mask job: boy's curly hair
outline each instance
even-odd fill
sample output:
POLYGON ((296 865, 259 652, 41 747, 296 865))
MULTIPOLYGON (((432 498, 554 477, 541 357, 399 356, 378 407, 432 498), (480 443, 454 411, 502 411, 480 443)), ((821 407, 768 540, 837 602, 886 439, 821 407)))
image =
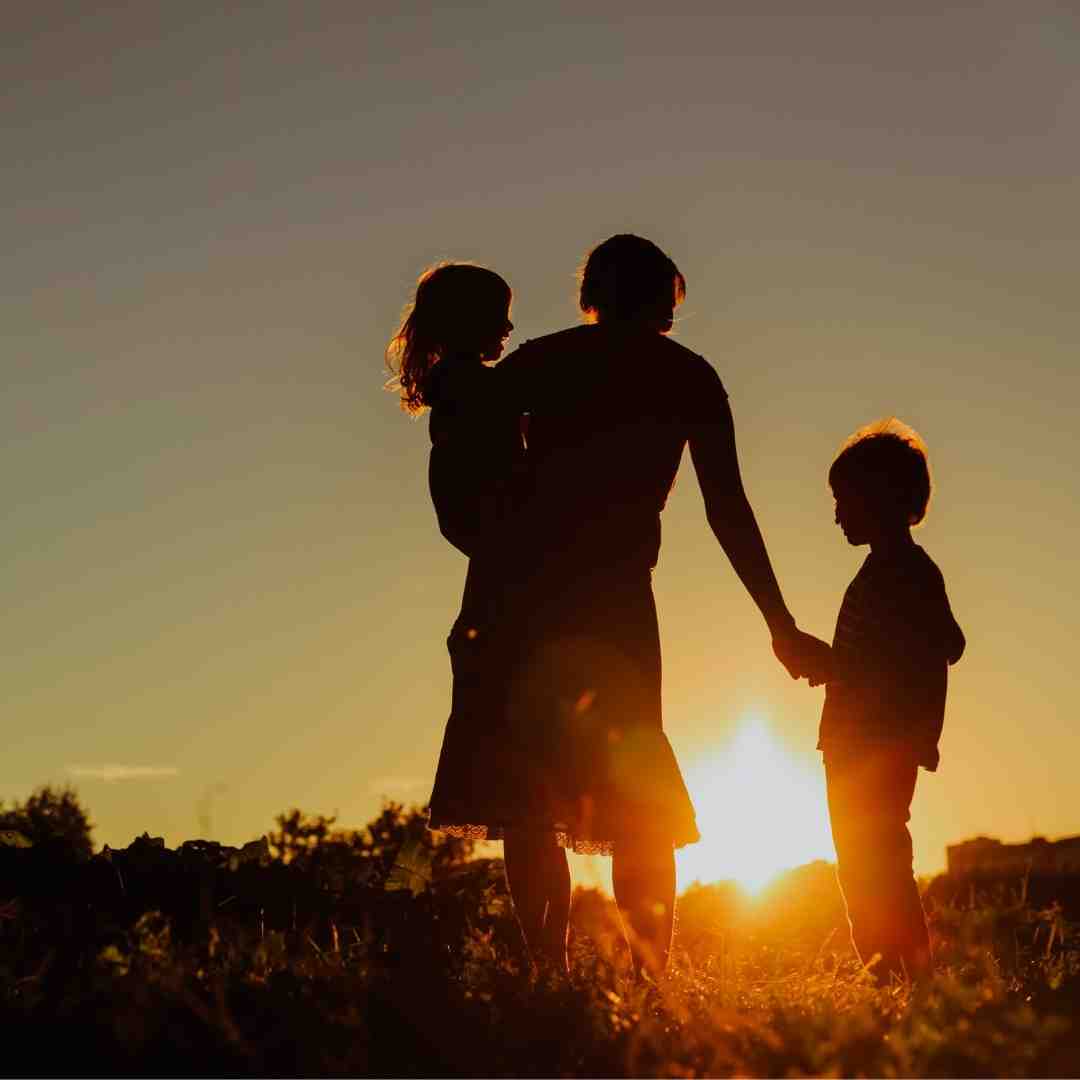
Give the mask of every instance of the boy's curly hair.
POLYGON ((896 507, 904 516, 908 525, 918 525, 926 516, 932 489, 926 444, 915 430, 893 416, 861 428, 848 438, 829 469, 828 482, 834 491, 839 487, 852 488, 868 499, 884 507, 896 507))

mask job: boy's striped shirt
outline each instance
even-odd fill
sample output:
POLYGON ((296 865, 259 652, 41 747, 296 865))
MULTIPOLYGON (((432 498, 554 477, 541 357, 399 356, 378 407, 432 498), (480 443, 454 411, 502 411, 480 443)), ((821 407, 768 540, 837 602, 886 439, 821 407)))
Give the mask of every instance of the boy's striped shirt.
POLYGON ((948 665, 961 657, 965 637, 952 615, 941 572, 921 547, 912 544, 886 554, 871 552, 844 594, 833 639, 832 676, 827 684, 818 745, 827 753, 851 753, 881 742, 910 746, 918 763, 933 771, 940 760, 937 746, 944 715, 948 665))

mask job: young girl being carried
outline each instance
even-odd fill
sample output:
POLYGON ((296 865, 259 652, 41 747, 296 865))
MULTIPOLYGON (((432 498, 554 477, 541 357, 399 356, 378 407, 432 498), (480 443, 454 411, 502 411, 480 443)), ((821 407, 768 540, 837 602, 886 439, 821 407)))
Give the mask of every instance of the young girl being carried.
POLYGON ((426 271, 419 279, 416 295, 386 353, 405 411, 417 414, 430 407, 429 487, 442 535, 470 559, 461 610, 448 639, 453 679, 452 701, 430 805, 429 827, 461 837, 498 840, 520 797, 507 761, 506 682, 512 637, 502 611, 506 579, 507 524, 512 515, 516 479, 523 468, 524 450, 518 417, 501 407, 496 397, 494 370, 486 365, 498 359, 513 326, 510 320, 511 289, 498 274, 475 265, 447 263, 426 271))
POLYGON ((415 296, 387 350, 388 364, 396 376, 391 384, 400 387, 402 409, 414 415, 431 408, 429 429, 432 445, 429 469, 429 487, 443 537, 472 559, 491 541, 495 523, 504 515, 508 487, 523 450, 517 420, 493 408, 492 369, 486 365, 498 359, 513 326, 510 320, 511 288, 497 273, 471 264, 445 263, 424 272, 419 279, 415 296))

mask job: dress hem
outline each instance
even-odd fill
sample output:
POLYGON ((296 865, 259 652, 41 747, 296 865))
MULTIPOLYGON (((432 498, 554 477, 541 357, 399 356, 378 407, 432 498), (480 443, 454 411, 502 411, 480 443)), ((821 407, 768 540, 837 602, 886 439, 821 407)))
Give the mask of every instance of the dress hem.
MULTIPOLYGON (((567 825, 557 824, 549 826, 525 825, 516 826, 448 823, 435 823, 429 820, 428 827, 432 832, 442 832, 452 837, 479 842, 504 840, 507 828, 520 828, 524 830, 553 834, 556 845, 576 854, 610 856, 614 855, 618 847, 629 844, 627 839, 598 839, 576 835, 567 825)), ((678 849, 701 840, 696 828, 692 834, 679 835, 669 838, 673 848, 678 849)), ((631 842, 628 846, 637 846, 631 842)))

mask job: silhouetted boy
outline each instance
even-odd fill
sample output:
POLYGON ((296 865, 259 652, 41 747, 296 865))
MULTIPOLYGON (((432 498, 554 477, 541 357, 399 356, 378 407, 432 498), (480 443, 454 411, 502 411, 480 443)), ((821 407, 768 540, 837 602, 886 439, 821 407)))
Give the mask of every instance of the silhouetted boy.
POLYGON ((835 517, 850 545, 870 544, 870 553, 844 594, 831 649, 822 642, 821 664, 810 682, 827 684, 817 748, 823 751, 831 825, 853 944, 864 964, 880 956, 875 972, 882 982, 893 973, 917 976, 929 970, 931 958, 928 934, 912 867, 912 841, 907 826, 918 766, 935 771, 939 762, 938 743, 944 715, 948 666, 961 658, 966 639, 952 614, 940 570, 909 533, 925 516, 931 488, 925 446, 913 430, 893 421, 855 433, 835 460, 828 474, 836 505, 835 517))

